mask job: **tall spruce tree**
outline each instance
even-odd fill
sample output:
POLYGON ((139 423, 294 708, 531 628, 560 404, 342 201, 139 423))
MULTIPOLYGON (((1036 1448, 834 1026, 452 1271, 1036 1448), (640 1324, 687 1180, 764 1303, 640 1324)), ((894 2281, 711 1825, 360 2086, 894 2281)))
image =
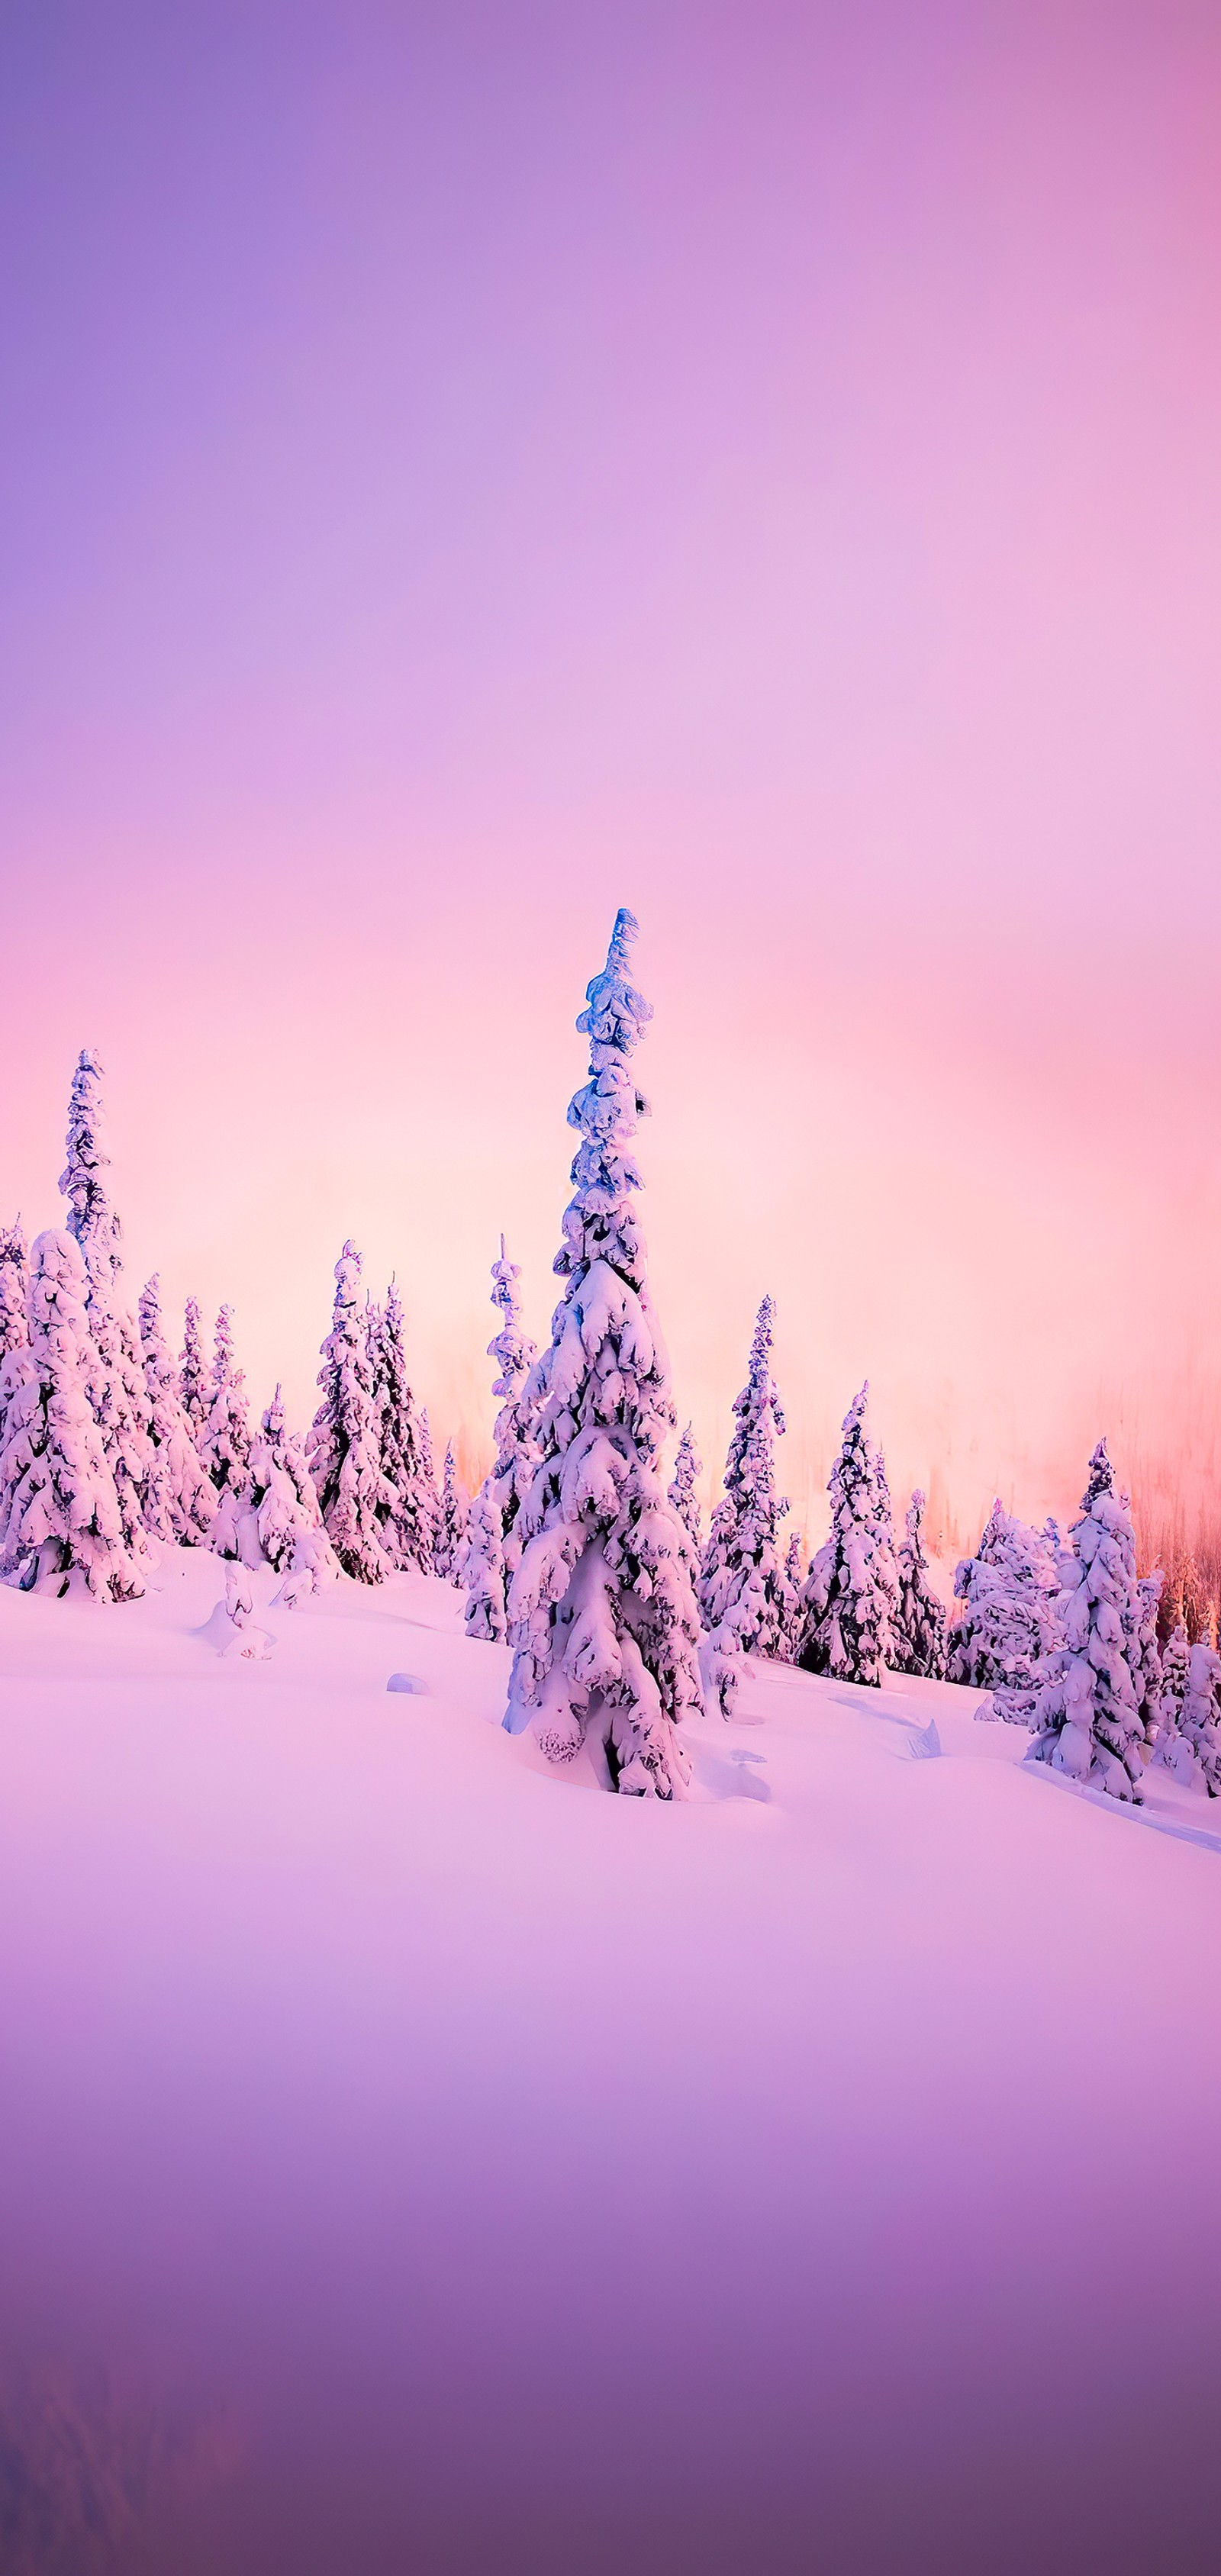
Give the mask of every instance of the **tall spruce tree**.
POLYGON ((200 1447, 207 1429, 211 1403, 211 1371, 206 1351, 199 1302, 191 1297, 186 1300, 184 1319, 184 1337, 179 1370, 179 1386, 182 1404, 196 1447, 200 1447))
POLYGON ((429 1412, 425 1405, 419 1415, 419 1448, 420 1468, 419 1487, 422 1511, 427 1525, 429 1552, 429 1571, 436 1571, 436 1555, 441 1539, 441 1498, 437 1482, 429 1412))
POLYGON ((725 1652, 750 1652, 769 1657, 786 1655, 792 1622, 792 1605, 778 1538, 779 1525, 790 1507, 776 1489, 773 1438, 784 1433, 785 1423, 770 1367, 774 1302, 766 1295, 759 1306, 751 1347, 747 1383, 734 1402, 735 1421, 726 1461, 723 1496, 714 1509, 700 1573, 699 1600, 704 1626, 725 1652))
POLYGON ((122 1289, 122 1228, 109 1200, 105 1176, 111 1160, 105 1148, 100 1059, 90 1050, 83 1048, 74 1074, 70 1099, 65 1168, 58 1185, 69 1206, 67 1229, 81 1251, 88 1282, 90 1377, 87 1391, 114 1481, 127 1549, 138 1562, 147 1555, 143 1494, 152 1464, 150 1433, 151 1414, 136 1323, 122 1289))
POLYGON ((201 1461, 217 1492, 218 1500, 211 1541, 219 1555, 235 1558, 243 1555, 242 1519, 250 1513, 252 1494, 250 1467, 251 1436, 244 1373, 236 1364, 230 1307, 222 1303, 217 1318, 206 1427, 198 1445, 201 1461))
POLYGON ((12 1226, 0 1227, 0 1372, 11 1352, 26 1345, 29 1337, 27 1315, 28 1253, 23 1229, 19 1217, 12 1226))
POLYGON ((668 1500, 686 1530, 697 1561, 702 1558, 704 1545, 701 1510, 697 1488, 698 1479, 702 1471, 702 1461, 695 1445, 692 1425, 688 1422, 681 1436, 676 1457, 674 1476, 668 1489, 668 1500))
POLYGON ((1093 1452, 1081 1514, 1069 1533, 1071 1546, 1059 1559, 1063 1589, 1058 1602, 1063 1640, 1043 1661, 1035 1720, 1039 1730, 1025 1759, 1050 1763, 1081 1784, 1098 1787, 1119 1798, 1140 1804, 1141 1748, 1140 1688, 1132 1660, 1131 1597, 1135 1587, 1135 1540, 1130 1513, 1117 1493, 1105 1441, 1093 1452))
POLYGON ((516 1526, 521 1500, 533 1476, 538 1454, 531 1433, 526 1384, 537 1357, 536 1345, 522 1333, 517 1265, 509 1261, 502 1234, 499 1258, 493 1262, 491 1300, 501 1320, 487 1352, 497 1365, 492 1394, 500 1400, 494 1428, 494 1460, 488 1475, 470 1507, 459 1572, 468 1594, 466 1626, 468 1635, 500 1641, 507 1633, 507 1585, 522 1552, 516 1526))
POLYGON ((153 1536, 166 1543, 199 1543, 209 1539, 216 1512, 216 1491, 201 1462, 179 1392, 179 1375, 162 1328, 158 1277, 155 1273, 142 1290, 139 1306, 139 1327, 146 1386, 149 1399, 152 1458, 144 1490, 146 1521, 153 1536))
POLYGON ((266 1562, 278 1573, 312 1577, 311 1589, 323 1575, 339 1571, 323 1526, 319 1503, 300 1438, 287 1427, 281 1388, 278 1383, 272 1400, 263 1413, 250 1450, 251 1502, 260 1551, 266 1562))
POLYGON ((895 1632, 897 1651, 894 1668, 906 1674, 943 1680, 946 1667, 946 1620, 944 1606, 932 1585, 923 1533, 926 1495, 917 1487, 912 1494, 905 1518, 905 1535, 897 1551, 899 1595, 895 1632))
POLYGON ((1040 1694, 1042 1662, 1060 1643, 1058 1601, 1061 1582, 1058 1559, 1050 1554, 1046 1533, 1005 1512, 998 1499, 989 1517, 979 1555, 959 1566, 955 1578, 965 1610, 954 1635, 951 1677, 992 1694, 976 1709, 976 1718, 1032 1726, 1040 1694))
POLYGON ((465 1547, 468 1504, 467 1497, 458 1477, 454 1448, 451 1441, 446 1448, 443 1472, 439 1531, 433 1570, 443 1579, 454 1584, 461 1583, 465 1547))
MULTIPOLYGON (((1146 1745, 1151 1746, 1156 1735, 1161 1687, 1161 1661, 1157 1633, 1161 1594, 1164 1578, 1160 1570, 1138 1578, 1131 1595, 1127 1622, 1129 1655, 1137 1688, 1138 1712, 1146 1745)), ((1121 1500, 1130 1509, 1129 1497, 1125 1494, 1121 1500)))
POLYGON ((89 1322, 89 1277, 77 1240, 67 1231, 49 1230, 35 1239, 28 1283, 27 1342, 10 1354, 0 1456, 0 1575, 24 1589, 59 1594, 78 1591, 104 1603, 133 1599, 144 1591, 143 1558, 129 1547, 116 1483, 89 1392, 99 1373, 89 1322))
POLYGON ((317 1379, 323 1398, 314 1419, 307 1456, 325 1528, 343 1571, 366 1584, 381 1583, 388 1569, 381 1542, 383 1496, 380 1461, 380 1430, 374 1400, 366 1321, 361 1298, 361 1256, 348 1240, 337 1263, 332 1328, 322 1346, 322 1366, 317 1379))
POLYGON ((886 1549, 873 1454, 863 1425, 869 1390, 866 1381, 845 1417, 841 1447, 830 1476, 831 1533, 813 1560, 805 1589, 805 1619, 798 1661, 807 1670, 878 1688, 893 1656, 891 1567, 886 1564, 886 1549))
POLYGON ((384 1309, 378 1310, 370 1352, 373 1393, 378 1430, 381 1495, 377 1509, 383 1553, 394 1571, 432 1572, 435 1537, 435 1496, 426 1480, 420 1429, 407 1367, 404 1311, 395 1279, 391 1280, 384 1309))
POLYGON ((514 1659, 505 1725, 514 1733, 532 1723, 547 1759, 566 1764, 586 1745, 619 1793, 674 1799, 685 1794, 689 1768, 676 1730, 701 1704, 694 1563, 686 1531, 666 1500, 660 1475, 660 1450, 675 1421, 667 1358, 653 1310, 635 1202, 640 1180, 631 1142, 646 1103, 636 1087, 630 1062, 652 1010, 629 980, 630 948, 638 929, 630 912, 619 911, 604 970, 591 981, 577 1028, 590 1039, 590 1076, 567 1112, 580 1140, 572 1166, 573 1190, 555 1268, 566 1284, 553 1320, 552 1339, 531 1377, 540 1462, 519 1513, 524 1546, 508 1599, 514 1659))

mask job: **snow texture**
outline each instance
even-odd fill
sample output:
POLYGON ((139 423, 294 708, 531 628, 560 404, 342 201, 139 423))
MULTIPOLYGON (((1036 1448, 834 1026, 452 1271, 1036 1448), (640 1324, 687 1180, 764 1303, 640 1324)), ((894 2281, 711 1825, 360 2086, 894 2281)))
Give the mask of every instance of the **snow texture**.
POLYGON ((1126 1500, 1117 1494, 1105 1441, 1093 1453, 1081 1514, 1070 1530, 1071 1547, 1059 1557, 1062 1590, 1057 1605, 1063 1641, 1040 1665, 1036 1721, 1039 1731, 1025 1759, 1048 1763, 1082 1785, 1100 1788, 1114 1797, 1140 1804, 1142 1730, 1140 1683, 1134 1660, 1132 1603, 1136 1587, 1134 1532, 1126 1500))
POLYGON ((382 1514, 389 1505, 382 1483, 380 1426, 374 1392, 367 1319, 361 1304, 361 1258, 352 1241, 346 1241, 336 1267, 332 1328, 323 1345, 318 1383, 323 1393, 309 1439, 308 1461, 324 1525, 342 1569, 356 1579, 370 1585, 382 1582, 388 1569, 382 1546, 382 1514))
POLYGON ((675 1422, 668 1363, 652 1305, 635 1201, 641 1183, 631 1143, 647 1104, 636 1088, 630 1062, 652 1012, 629 978, 629 955, 638 925, 623 909, 616 919, 604 970, 591 981, 577 1027, 590 1041, 590 1077, 571 1102, 567 1118, 580 1135, 556 1271, 567 1283, 552 1323, 552 1340, 528 1382, 541 1459, 518 1514, 525 1547, 508 1596, 513 1663, 505 1725, 514 1733, 532 1725, 547 1761, 565 1766, 585 1748, 596 1770, 620 1793, 671 1800, 685 1796, 690 1774, 677 1729, 702 1707, 693 1557, 686 1531, 664 1495, 660 1451, 675 1422))
POLYGON ((207 1542, 216 1516, 216 1491, 201 1462, 179 1392, 179 1375, 162 1327, 158 1276, 154 1274, 142 1290, 139 1306, 139 1325, 145 1380, 149 1401, 152 1456, 144 1488, 145 1521, 151 1534, 161 1542, 207 1542))
POLYGON ((701 1509, 697 1489, 698 1480, 702 1472, 702 1462, 695 1444, 692 1425, 688 1422, 681 1436, 676 1457, 674 1476, 668 1489, 668 1500, 686 1530, 697 1562, 702 1556, 704 1545, 701 1509))
POLYGON ((805 1670, 880 1688, 885 1669, 897 1651, 892 1625, 898 1590, 893 1544, 889 1534, 888 1498, 878 1485, 877 1458, 863 1427, 869 1390, 866 1382, 844 1418, 842 1443, 830 1476, 831 1533, 813 1559, 804 1593, 805 1621, 799 1660, 805 1670))
POLYGON ((925 1494, 917 1487, 912 1494, 905 1518, 905 1534, 897 1550, 899 1595, 895 1634, 895 1669, 903 1673, 942 1680, 946 1669, 946 1621, 944 1607, 933 1586, 923 1536, 925 1494))
POLYGON ((102 1603, 134 1599, 144 1590, 142 1555, 129 1546, 115 1480, 88 1392, 97 1379, 97 1357, 90 1330, 88 1273, 77 1241, 67 1231, 49 1230, 35 1239, 28 1286, 27 1343, 11 1353, 5 1365, 5 1395, 0 1452, 0 1576, 24 1589, 58 1593, 83 1591, 102 1603))

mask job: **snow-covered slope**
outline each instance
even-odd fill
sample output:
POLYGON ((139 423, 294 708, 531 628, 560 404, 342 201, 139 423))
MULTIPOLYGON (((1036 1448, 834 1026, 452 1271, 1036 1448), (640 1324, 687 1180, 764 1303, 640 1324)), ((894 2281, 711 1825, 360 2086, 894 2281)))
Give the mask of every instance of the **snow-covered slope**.
POLYGON ((548 1772, 502 1730, 508 1650, 463 1638, 460 1595, 413 1575, 368 1593, 347 1582, 289 1614, 255 1576, 255 1618, 276 1640, 265 1663, 216 1654, 217 1561, 181 1550, 144 1601, 107 1611, 0 1592, 0 2026, 3 2048, 3 2304, 11 2529, 32 2529, 51 2494, 63 2548, 13 2565, 372 2576, 383 2570, 679 2571, 1205 2568, 1214 2562, 1221 1808, 1164 1785, 1139 1815, 1021 1766, 1025 1734, 974 1722, 976 1695, 916 1681, 875 1693, 750 1665, 733 1718, 697 1730, 690 1802, 620 1801, 548 1772), (116 2537, 111 2561, 84 2535, 90 2510, 116 2537))

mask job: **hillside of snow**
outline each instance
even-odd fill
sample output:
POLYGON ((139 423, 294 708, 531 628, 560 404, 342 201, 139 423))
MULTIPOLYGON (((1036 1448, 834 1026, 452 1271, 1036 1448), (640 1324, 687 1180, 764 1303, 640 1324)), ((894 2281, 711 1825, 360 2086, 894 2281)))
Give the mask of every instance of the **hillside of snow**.
POLYGON ((207 1552, 176 1551, 143 1601, 104 1610, 0 1590, 3 2503, 8 2569, 154 2569, 157 2576, 399 2576, 469 2569, 591 2576, 660 2571, 1203 2569, 1216 2565, 1221 1807, 1165 1785, 1139 1814, 1022 1765, 1024 1733, 975 1722, 976 1694, 914 1681, 872 1693, 750 1663, 733 1718, 693 1729, 694 1796, 682 1805, 599 1796, 502 1731, 509 1654, 462 1636, 460 1595, 425 1577, 335 1587, 293 1613, 271 1606, 275 1577, 252 1577, 267 1661, 216 1653, 224 1571, 207 1552))

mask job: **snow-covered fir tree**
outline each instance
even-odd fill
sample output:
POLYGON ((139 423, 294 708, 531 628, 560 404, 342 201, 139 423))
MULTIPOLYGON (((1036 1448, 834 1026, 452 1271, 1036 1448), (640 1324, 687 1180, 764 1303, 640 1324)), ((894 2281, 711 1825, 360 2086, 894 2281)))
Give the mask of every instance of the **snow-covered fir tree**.
POLYGON ((785 1424, 770 1367, 774 1303, 765 1295, 759 1307, 751 1347, 747 1383, 733 1403, 735 1420, 726 1460, 723 1495, 713 1512, 699 1577, 699 1600, 704 1626, 725 1654, 750 1652, 767 1657, 787 1656, 794 1611, 778 1540, 779 1525, 790 1506, 776 1490, 773 1438, 784 1433, 785 1424))
POLYGON ((1162 1650, 1161 1682, 1158 1699, 1154 1752, 1155 1761, 1174 1772, 1179 1768, 1182 1714, 1190 1683, 1192 1650, 1185 1626, 1180 1618, 1162 1650))
POLYGON ((24 1232, 19 1218, 12 1226, 0 1227, 0 1372, 11 1351, 24 1346, 28 1343, 27 1294, 28 1253, 24 1232))
POLYGON ((866 1382, 845 1417, 841 1447, 830 1476, 831 1533, 812 1561, 804 1592, 805 1614, 799 1660, 806 1670, 878 1688, 897 1647, 891 1630, 893 1553, 889 1567, 873 1455, 863 1424, 869 1390, 866 1382))
POLYGON ((1036 1669, 1059 1642, 1057 1602, 1061 1578, 1045 1534, 1006 1512, 998 1497, 992 1508, 975 1557, 961 1561, 954 1574, 955 1591, 964 1608, 950 1639, 949 1678, 992 1694, 975 1712, 979 1718, 1032 1726, 1041 1685, 1036 1669))
POLYGON ((668 1364, 652 1305, 635 1201, 640 1182, 631 1142, 646 1103, 636 1087, 630 1061, 652 1012, 628 977, 636 921, 625 909, 617 916, 604 970, 591 981, 577 1028, 590 1039, 590 1074, 567 1113, 580 1139, 572 1167, 573 1190, 555 1268, 566 1283, 547 1348, 532 1374, 529 1388, 541 1458, 519 1516, 524 1548, 508 1598, 514 1659, 505 1725, 514 1733, 533 1723, 544 1753, 555 1764, 570 1761, 585 1744, 619 1793, 674 1799, 685 1794, 689 1767, 676 1730, 701 1704, 693 1557, 686 1531, 666 1499, 659 1470, 663 1444, 674 1423, 668 1364))
POLYGON ((688 1422, 681 1436, 676 1457, 674 1475, 668 1489, 668 1500, 686 1529, 696 1560, 702 1559, 704 1544, 701 1509, 697 1489, 698 1479, 702 1472, 702 1461, 695 1445, 692 1425, 688 1422))
POLYGON ((407 1367, 404 1312, 395 1279, 391 1280, 384 1309, 374 1309, 369 1353, 378 1441, 381 1494, 378 1511, 382 1550, 391 1569, 432 1572, 435 1535, 435 1495, 426 1476, 421 1439, 407 1367))
POLYGON ((428 1407, 423 1406, 419 1416, 419 1454, 420 1464, 419 1487, 422 1513, 427 1525, 430 1557, 429 1570, 435 1570, 435 1559, 441 1533, 441 1498, 437 1481, 428 1407))
POLYGON ((158 1277, 155 1273, 142 1290, 139 1306, 139 1326, 146 1387, 149 1399, 152 1458, 144 1489, 145 1522, 153 1536, 166 1543, 199 1543, 209 1539, 216 1512, 216 1491, 201 1462, 179 1393, 179 1374, 162 1327, 158 1277))
POLYGON ((110 1161, 105 1149, 100 1060, 86 1048, 79 1057, 71 1089, 65 1168, 58 1185, 69 1206, 67 1230, 81 1250, 88 1281, 88 1310, 91 1374, 87 1390, 115 1485, 127 1548, 138 1561, 147 1554, 143 1496, 153 1460, 149 1433, 151 1414, 136 1323, 122 1291, 122 1229, 109 1201, 105 1177, 110 1161))
POLYGON ((884 1452, 880 1444, 869 1440, 867 1444, 874 1494, 875 1560, 878 1584, 885 1598, 885 1624, 897 1652, 900 1603, 900 1583, 891 1498, 884 1452))
POLYGON ((800 1652, 806 1616, 804 1598, 810 1567, 802 1532, 795 1529, 790 1536, 785 1558, 785 1573, 788 1586, 790 1606, 786 1644, 786 1660, 795 1662, 800 1652))
POLYGON ((493 1262, 491 1300, 501 1321, 487 1351, 497 1366, 492 1393, 500 1400, 494 1428, 495 1455, 489 1474, 470 1507, 458 1574, 467 1591, 467 1634, 497 1641, 507 1635, 507 1585, 521 1554, 516 1525, 522 1497, 529 1487, 538 1459, 524 1390, 537 1356, 535 1344, 522 1332, 517 1265, 509 1261, 503 1234, 498 1259, 493 1262))
POLYGON ((89 1276, 77 1241, 67 1231, 49 1230, 35 1240, 28 1283, 26 1344, 12 1352, 6 1365, 7 1396, 0 1449, 0 1575, 23 1588, 52 1593, 79 1591, 102 1603, 136 1598, 144 1589, 142 1559, 128 1544, 116 1484, 88 1390, 97 1379, 97 1357, 89 1324, 89 1276))
POLYGON ((280 1384, 263 1414, 250 1450, 251 1504, 261 1557, 280 1574, 322 1576, 339 1570, 323 1526, 319 1503, 301 1439, 288 1429, 280 1384))
POLYGON ((1201 1640, 1190 1646, 1188 1685, 1180 1714, 1178 1756, 1174 1766, 1175 1776, 1188 1785, 1213 1797, 1221 1795, 1221 1659, 1210 1645, 1201 1640))
POLYGON ((238 1557, 243 1553, 241 1523, 251 1506, 250 1427, 244 1373, 236 1364, 230 1307, 222 1303, 217 1317, 207 1419, 198 1445, 200 1458, 217 1492, 218 1501, 211 1542, 221 1556, 238 1557))
POLYGON ((453 1442, 447 1444, 444 1462, 439 1529, 434 1561, 434 1571, 445 1580, 458 1585, 463 1579, 461 1569, 464 1560, 468 1504, 467 1497, 458 1477, 453 1442))
POLYGON ((1080 1783, 1098 1787, 1119 1798, 1139 1803, 1142 1733, 1138 1680, 1131 1659, 1131 1598, 1136 1585, 1135 1540, 1130 1513, 1117 1493, 1105 1441, 1093 1453, 1081 1514, 1069 1533, 1070 1545, 1058 1562, 1063 1587, 1057 1603, 1063 1640, 1043 1661, 1035 1719, 1039 1730, 1025 1758, 1050 1763, 1080 1783))
POLYGON ((946 1621, 944 1607, 932 1584, 923 1532, 926 1498, 921 1488, 914 1489, 905 1517, 905 1534, 897 1550, 899 1596, 895 1634, 897 1671, 942 1680, 946 1667, 946 1621))
POLYGON ((197 1447, 201 1444, 207 1428, 211 1404, 211 1368, 207 1354, 199 1303, 193 1298, 187 1298, 184 1315, 184 1336, 179 1369, 179 1388, 184 1412, 197 1447))
MULTIPOLYGON (((1161 1657, 1158 1644, 1157 1629, 1163 1574, 1157 1571, 1138 1579, 1131 1598, 1128 1623, 1129 1653, 1137 1689, 1139 1717, 1146 1745, 1152 1745, 1157 1731, 1161 1683, 1161 1657)), ((1130 1508, 1129 1497, 1125 1494, 1122 1501, 1130 1508)))
POLYGON ((361 1289, 361 1256, 348 1240, 337 1263, 332 1328, 322 1346, 322 1367, 317 1378, 323 1397, 313 1422, 307 1455, 324 1525, 342 1569, 359 1581, 372 1584, 383 1581, 388 1565, 381 1543, 383 1495, 380 1462, 381 1433, 373 1391, 373 1375, 361 1289))

